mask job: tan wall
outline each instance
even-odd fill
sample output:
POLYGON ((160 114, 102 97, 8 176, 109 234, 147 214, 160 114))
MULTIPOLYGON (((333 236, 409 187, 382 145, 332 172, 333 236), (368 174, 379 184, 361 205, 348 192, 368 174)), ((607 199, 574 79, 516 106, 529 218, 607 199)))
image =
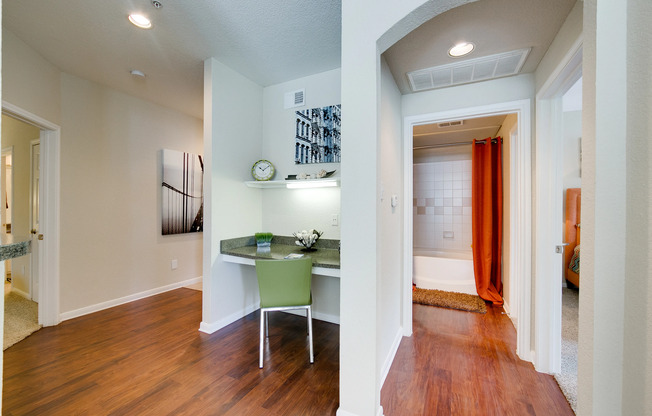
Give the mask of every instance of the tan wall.
MULTIPOLYGON (((40 130, 35 127, 19 121, 3 114, 2 119, 2 149, 13 148, 12 166, 13 170, 13 201, 11 225, 13 236, 28 236, 31 228, 30 223, 30 142, 39 138, 40 130)), ((12 288, 31 296, 29 283, 31 254, 10 260, 12 272, 12 288)))
POLYGON ((516 304, 516 293, 512 293, 511 277, 509 268, 511 256, 510 255, 510 247, 511 243, 510 232, 511 226, 510 222, 511 214, 510 204, 511 198, 510 188, 511 170, 511 162, 510 133, 516 125, 518 120, 516 114, 509 114, 505 119, 500 129, 496 135, 503 138, 502 156, 503 176, 503 238, 502 263, 503 293, 503 297, 507 306, 516 304))
POLYGON ((64 312, 201 276, 202 246, 201 233, 162 237, 160 213, 161 152, 163 148, 202 154, 202 124, 199 120, 67 74, 62 74, 61 201, 61 308, 64 312), (172 259, 178 259, 178 270, 171 270, 170 265, 172 259))
POLYGON ((202 248, 201 234, 162 237, 160 221, 160 151, 164 148, 201 154, 203 149, 203 129, 201 120, 61 72, 9 32, 3 30, 3 100, 61 126, 60 170, 60 313, 73 315, 100 304, 201 276, 202 248), (171 271, 171 259, 178 259, 178 270, 171 271))

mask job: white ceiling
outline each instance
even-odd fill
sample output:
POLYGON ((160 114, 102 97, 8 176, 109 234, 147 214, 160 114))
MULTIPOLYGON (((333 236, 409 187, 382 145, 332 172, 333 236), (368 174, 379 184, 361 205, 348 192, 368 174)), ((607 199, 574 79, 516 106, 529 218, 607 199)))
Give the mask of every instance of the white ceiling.
POLYGON ((32 0, 4 0, 2 25, 64 72, 88 79, 203 119, 203 61, 211 56, 264 87, 340 67, 341 23, 341 0, 302 1, 298 0, 194 0, 190 1, 162 0, 163 8, 155 9, 148 0, 76 0, 54 1, 32 0), (150 30, 139 29, 128 22, 127 15, 134 12, 141 12, 151 18, 153 26, 150 30), (131 69, 138 69, 148 74, 144 80, 129 75, 131 69))
MULTIPOLYGON (((54 1, 30 0, 3 0, 3 30, 8 30, 63 71, 203 119, 203 60, 213 57, 261 86, 272 85, 340 67, 341 43, 341 0, 195 0, 189 1, 161 0, 162 9, 155 9, 148 0, 76 0, 54 1), (128 22, 127 14, 140 11, 151 18, 154 28, 147 30, 138 29, 128 22), (133 68, 147 73, 146 79, 139 79, 129 74, 133 68)), ((522 72, 533 72, 576 0, 481 0, 452 10, 426 23, 393 46, 384 54, 402 93, 409 93, 405 72, 448 63, 447 49, 458 40, 464 39, 476 42, 477 48, 469 57, 474 58, 524 47, 533 47, 522 72)))

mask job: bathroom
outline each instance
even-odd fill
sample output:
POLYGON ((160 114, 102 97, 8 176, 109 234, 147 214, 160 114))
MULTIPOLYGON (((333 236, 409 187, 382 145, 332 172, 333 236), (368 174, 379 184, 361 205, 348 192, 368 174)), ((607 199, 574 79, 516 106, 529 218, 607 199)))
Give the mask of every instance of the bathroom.
POLYGON ((503 187, 502 266, 503 293, 507 311, 510 298, 509 271, 510 217, 510 142, 517 139, 517 114, 502 114, 490 116, 447 121, 413 126, 413 283, 420 288, 465 293, 476 295, 472 248, 472 141, 502 136, 502 181, 503 187))

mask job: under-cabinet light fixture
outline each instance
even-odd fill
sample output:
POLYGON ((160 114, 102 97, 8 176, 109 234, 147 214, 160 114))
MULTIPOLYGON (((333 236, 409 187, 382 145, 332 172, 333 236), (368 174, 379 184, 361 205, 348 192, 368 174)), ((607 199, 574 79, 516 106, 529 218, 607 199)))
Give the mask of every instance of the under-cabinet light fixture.
POLYGON ((287 183, 286 186, 289 189, 317 188, 322 187, 337 187, 337 180, 325 180, 327 181, 321 180, 298 180, 296 181, 287 183))

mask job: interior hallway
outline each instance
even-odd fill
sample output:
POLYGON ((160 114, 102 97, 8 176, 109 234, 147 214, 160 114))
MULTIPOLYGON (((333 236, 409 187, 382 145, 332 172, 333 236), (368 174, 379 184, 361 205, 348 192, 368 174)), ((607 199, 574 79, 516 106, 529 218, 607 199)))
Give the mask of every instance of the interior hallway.
MULTIPOLYGON (((284 313, 273 314, 270 321, 271 347, 267 350, 264 370, 257 369, 259 314, 255 312, 211 335, 199 332, 202 291, 182 288, 64 322, 57 326, 45 328, 5 351, 3 414, 91 415, 126 414, 151 415, 334 415, 338 405, 339 383, 339 326, 314 320, 315 365, 308 364, 304 318, 284 313)), ((440 414, 447 415, 538 414, 573 415, 552 377, 536 373, 531 366, 515 358, 515 332, 508 318, 492 307, 486 315, 414 305, 414 337, 404 339, 382 393, 382 402, 386 416, 440 414)))
POLYGON ((556 382, 552 376, 535 372, 531 363, 520 360, 516 355, 516 332, 512 323, 501 307, 488 306, 486 314, 459 311, 415 304, 413 308, 413 337, 403 339, 382 390, 381 401, 385 415, 391 416, 436 415, 482 416, 505 415, 541 415, 570 416, 574 414, 556 382))

